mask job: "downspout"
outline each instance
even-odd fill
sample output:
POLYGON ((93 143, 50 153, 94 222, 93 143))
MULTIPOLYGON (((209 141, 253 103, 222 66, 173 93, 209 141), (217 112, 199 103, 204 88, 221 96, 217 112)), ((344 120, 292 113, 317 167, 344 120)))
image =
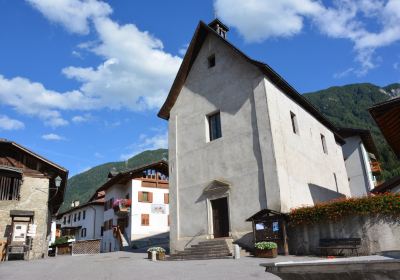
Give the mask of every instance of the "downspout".
POLYGON ((96 226, 96 212, 97 214, 96 208, 91 205, 87 205, 94 210, 94 214, 93 225, 93 239, 95 239, 95 235, 96 229, 95 224, 96 226))

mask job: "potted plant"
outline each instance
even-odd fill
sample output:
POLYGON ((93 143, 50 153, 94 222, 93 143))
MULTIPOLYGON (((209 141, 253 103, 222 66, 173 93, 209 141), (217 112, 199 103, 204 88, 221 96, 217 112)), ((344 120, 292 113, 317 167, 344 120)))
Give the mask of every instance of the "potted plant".
POLYGON ((264 242, 259 242, 255 243, 255 255, 256 257, 269 258, 273 258, 277 257, 277 243, 273 242, 269 242, 263 241, 264 242))
POLYGON ((165 256, 166 250, 164 248, 160 247, 150 247, 147 251, 148 254, 148 258, 151 259, 152 257, 152 252, 155 251, 156 253, 156 259, 159 260, 165 260, 165 256))

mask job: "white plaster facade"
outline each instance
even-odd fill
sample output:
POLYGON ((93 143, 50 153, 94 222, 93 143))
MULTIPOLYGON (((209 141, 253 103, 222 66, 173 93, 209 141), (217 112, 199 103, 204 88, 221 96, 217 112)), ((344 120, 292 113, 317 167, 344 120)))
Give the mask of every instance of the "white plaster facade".
POLYGON ((102 229, 104 217, 104 208, 103 204, 98 204, 91 202, 88 203, 75 208, 77 209, 72 209, 62 215, 62 217, 56 222, 61 225, 61 230, 71 228, 75 233, 75 237, 74 235, 76 241, 81 240, 102 239, 102 229))
POLYGON ((251 224, 244 221, 263 208, 286 212, 293 208, 343 196, 351 196, 341 145, 336 141, 334 133, 311 114, 280 89, 257 68, 213 32, 209 32, 196 57, 180 92, 169 114, 169 152, 171 209, 171 230, 170 235, 172 251, 179 250, 199 240, 213 238, 213 231, 211 201, 218 198, 227 197, 229 222, 229 237, 245 242, 250 240, 251 224), (207 115, 220 111, 222 137, 208 142, 208 128, 207 115), (229 190, 220 193, 206 194, 205 190, 213 181, 220 179, 230 184, 229 190), (298 134, 293 133, 291 120, 291 112, 297 116, 298 134), (216 66, 209 68, 208 57, 215 55, 216 66), (321 142, 321 134, 325 136, 327 153, 324 153, 321 142))
MULTIPOLYGON (((164 195, 169 193, 169 189, 167 188, 143 187, 141 179, 131 179, 125 184, 116 184, 106 189, 105 201, 114 200, 122 198, 127 198, 131 199, 131 205, 130 210, 128 213, 128 224, 125 230, 124 236, 126 244, 122 244, 125 246, 131 246, 134 242, 146 240, 149 238, 164 235, 168 235, 169 231, 169 204, 164 202, 164 195), (139 192, 145 192, 152 193, 153 202, 139 202, 138 196, 139 192), (149 214, 149 225, 142 225, 142 214, 149 214), (153 207, 157 207, 162 210, 159 214, 153 207)), ((118 240, 115 236, 112 229, 104 230, 104 234, 102 242, 103 251, 108 252, 122 250, 118 240)), ((112 207, 104 212, 104 223, 112 219, 113 226, 117 226, 119 216, 116 215, 112 207)))
POLYGON ((359 197, 367 195, 375 186, 376 180, 372 173, 370 159, 361 138, 358 136, 353 136, 345 138, 346 143, 343 147, 343 153, 345 161, 351 193, 353 197, 359 197))

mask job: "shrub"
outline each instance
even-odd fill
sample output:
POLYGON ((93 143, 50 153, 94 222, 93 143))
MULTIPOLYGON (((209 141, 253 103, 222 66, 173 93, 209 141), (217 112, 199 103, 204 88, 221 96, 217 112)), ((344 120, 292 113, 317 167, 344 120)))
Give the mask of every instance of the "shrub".
POLYGON ((348 198, 340 199, 318 204, 311 207, 305 207, 294 209, 289 213, 289 224, 293 226, 303 224, 313 224, 328 221, 335 221, 351 215, 368 215, 372 214, 395 215, 400 215, 400 194, 386 193, 377 195, 358 198, 348 198))
POLYGON ((63 244, 68 243, 68 240, 72 238, 69 236, 62 236, 60 237, 56 237, 55 242, 54 242, 50 245, 59 245, 63 244))
POLYGON ((277 244, 274 242, 270 242, 262 241, 264 242, 259 242, 255 243, 255 248, 262 250, 266 250, 275 249, 277 248, 277 244))
POLYGON ((158 253, 165 253, 166 251, 164 248, 160 247, 151 247, 146 251, 148 252, 152 252, 154 251, 158 253))

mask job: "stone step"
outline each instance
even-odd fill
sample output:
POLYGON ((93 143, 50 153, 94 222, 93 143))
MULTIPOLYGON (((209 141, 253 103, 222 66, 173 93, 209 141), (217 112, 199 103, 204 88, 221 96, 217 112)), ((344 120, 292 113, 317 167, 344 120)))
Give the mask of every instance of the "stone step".
POLYGON ((179 260, 177 261, 184 260, 200 260, 217 259, 232 259, 232 256, 221 256, 208 255, 204 256, 187 256, 183 257, 179 256, 171 256, 166 260, 172 260, 170 261, 179 260))
POLYGON ((206 250, 188 251, 190 250, 179 251, 173 254, 174 255, 191 255, 208 254, 213 254, 226 255, 230 254, 230 251, 227 249, 223 249, 225 250, 206 250))
POLYGON ((213 248, 217 249, 221 249, 228 248, 226 244, 224 245, 193 245, 190 247, 185 249, 198 249, 202 248, 209 249, 207 248, 213 249, 213 248))
POLYGON ((208 244, 216 245, 216 244, 220 245, 227 244, 225 240, 209 240, 207 241, 202 241, 197 244, 200 245, 210 245, 208 244))
POLYGON ((211 250, 215 251, 222 250, 229 250, 229 248, 225 246, 220 246, 222 247, 194 247, 186 248, 185 251, 204 251, 211 250))
POLYGON ((202 247, 200 248, 216 247, 226 247, 229 245, 225 244, 195 244, 197 245, 192 245, 189 247, 197 248, 202 247))
POLYGON ((211 254, 224 255, 228 255, 230 254, 229 250, 225 250, 221 251, 195 251, 191 252, 187 251, 181 251, 174 254, 175 255, 179 255, 181 256, 186 255, 204 255, 211 254))

